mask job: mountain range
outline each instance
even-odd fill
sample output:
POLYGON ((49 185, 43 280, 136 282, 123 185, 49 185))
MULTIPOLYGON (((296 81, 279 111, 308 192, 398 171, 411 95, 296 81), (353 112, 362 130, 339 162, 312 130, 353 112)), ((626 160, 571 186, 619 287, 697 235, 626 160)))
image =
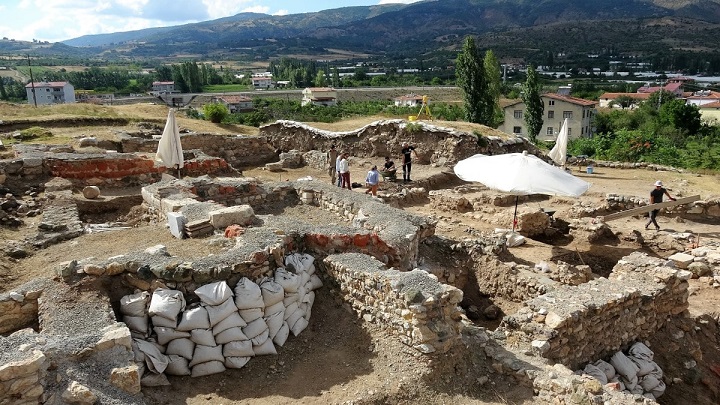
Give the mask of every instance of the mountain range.
MULTIPOLYGON (((466 35, 476 35, 479 47, 493 49, 501 56, 525 57, 537 52, 596 52, 609 48, 626 55, 645 55, 676 51, 717 53, 720 48, 720 0, 427 0, 409 4, 395 4, 364 7, 347 7, 317 12, 279 16, 249 13, 198 23, 117 33, 85 36, 49 45, 25 43, 32 51, 48 55, 59 53, 66 56, 85 57, 92 55, 108 58, 171 57, 190 55, 200 58, 226 57, 263 59, 285 55, 323 55, 332 50, 400 58, 410 55, 428 55, 446 52, 456 53, 466 35)), ((8 41, 0 41, 0 52, 7 52, 8 41)))

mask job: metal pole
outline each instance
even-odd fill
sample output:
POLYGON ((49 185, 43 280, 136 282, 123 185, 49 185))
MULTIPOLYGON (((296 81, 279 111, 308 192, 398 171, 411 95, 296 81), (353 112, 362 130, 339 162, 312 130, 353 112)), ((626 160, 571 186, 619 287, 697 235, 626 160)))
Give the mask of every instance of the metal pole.
POLYGON ((517 218, 517 211, 518 201, 518 197, 516 194, 516 199, 515 204, 513 222, 513 226, 512 231, 514 232, 516 228, 517 218))
POLYGON ((33 98, 34 107, 37 107, 36 95, 34 83, 29 55, 27 55, 27 59, 31 81, 31 90, 33 98))

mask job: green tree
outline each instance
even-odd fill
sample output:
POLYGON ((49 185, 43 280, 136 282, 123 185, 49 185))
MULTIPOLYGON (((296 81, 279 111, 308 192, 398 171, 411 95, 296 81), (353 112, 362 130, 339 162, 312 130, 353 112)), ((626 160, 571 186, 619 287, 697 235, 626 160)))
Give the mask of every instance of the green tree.
POLYGON ((6 93, 4 82, 4 80, 1 76, 0 78, 0 99, 5 100, 9 99, 8 98, 7 91, 6 93))
POLYGON ((487 50, 484 59, 483 63, 487 84, 487 89, 483 95, 483 106, 486 110, 483 112, 484 124, 493 128, 497 127, 503 118, 503 114, 499 104, 502 83, 501 82, 500 64, 494 54, 491 50, 487 50))
POLYGON ((465 117, 468 122, 477 123, 484 123, 483 113, 487 110, 483 106, 483 96, 487 89, 487 84, 483 62, 475 43, 474 37, 468 35, 465 39, 461 53, 458 54, 456 61, 456 81, 459 88, 461 89, 465 111, 465 117))
POLYGON ((207 119, 214 123, 220 123, 229 115, 229 111, 225 105, 218 103, 211 103, 203 105, 203 113, 207 119))
POLYGON ((544 107, 540 93, 541 89, 537 73, 534 67, 531 64, 527 69, 527 76, 526 81, 523 87, 522 99, 526 107, 525 113, 523 117, 528 130, 528 135, 531 141, 535 142, 542 128, 543 121, 544 107))
POLYGON ((338 69, 335 67, 334 66, 332 73, 332 82, 334 87, 341 87, 341 82, 338 69))
POLYGON ((635 100, 632 98, 626 95, 620 95, 615 99, 611 101, 610 105, 612 106, 616 105, 620 106, 623 110, 629 108, 635 104, 635 100))
POLYGON ((327 85, 326 81, 326 77, 324 71, 320 69, 317 73, 315 80, 315 85, 318 87, 324 87, 327 85))

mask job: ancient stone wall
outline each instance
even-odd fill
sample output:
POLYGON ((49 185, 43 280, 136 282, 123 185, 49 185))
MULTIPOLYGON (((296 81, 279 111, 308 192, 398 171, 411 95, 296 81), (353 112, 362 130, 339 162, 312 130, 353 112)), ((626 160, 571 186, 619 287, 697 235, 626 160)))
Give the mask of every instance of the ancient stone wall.
MULTIPOLYGON (((599 206, 595 206, 588 203, 577 203, 571 209, 571 216, 578 218, 581 217, 589 217, 602 216, 617 212, 645 206, 649 205, 649 199, 635 196, 627 196, 611 193, 606 195, 605 203, 599 206)), ((661 209, 663 216, 690 218, 696 217, 712 218, 716 218, 720 217, 720 197, 712 197, 690 203, 661 209)))
POLYGON ((459 340, 462 314, 458 306, 463 297, 462 290, 440 283, 421 270, 402 272, 392 269, 386 270, 384 264, 365 255, 347 253, 328 256, 324 261, 327 272, 338 285, 343 298, 363 321, 379 325, 392 334, 398 336, 402 342, 424 353, 445 352, 459 340))
POLYGON ((662 327, 669 317, 683 312, 687 307, 689 272, 665 266, 662 260, 651 258, 641 253, 634 253, 618 262, 609 279, 600 278, 578 286, 557 285, 551 292, 526 301, 526 307, 504 320, 502 328, 519 336, 532 340, 532 348, 544 357, 574 368, 585 362, 604 357, 617 351, 633 341, 645 339, 662 327))
POLYGON ((38 299, 41 293, 40 289, 30 287, 24 288, 8 292, 0 295, 0 334, 3 334, 34 325, 38 322, 38 299))
POLYGON ((386 120, 374 122, 354 131, 340 132, 333 132, 322 130, 297 122, 280 120, 272 124, 261 126, 260 132, 275 148, 284 151, 294 150, 305 151, 314 150, 327 151, 333 143, 339 151, 348 151, 352 156, 367 157, 378 157, 391 156, 397 160, 401 155, 402 143, 407 142, 416 147, 419 163, 450 166, 463 159, 478 153, 491 154, 528 151, 534 154, 538 151, 536 147, 522 138, 508 138, 497 136, 479 137, 473 134, 437 126, 422 122, 409 123, 403 120, 386 120))
POLYGON ((526 266, 510 263, 505 263, 492 256, 487 256, 477 251, 474 255, 474 270, 480 292, 489 295, 504 298, 516 302, 521 302, 551 291, 557 287, 559 283, 551 279, 547 275, 535 273, 526 266))
POLYGON ((43 385, 49 364, 45 355, 40 350, 34 350, 21 358, 4 364, 0 363, 0 403, 7 404, 26 404, 41 403, 44 390, 43 385))

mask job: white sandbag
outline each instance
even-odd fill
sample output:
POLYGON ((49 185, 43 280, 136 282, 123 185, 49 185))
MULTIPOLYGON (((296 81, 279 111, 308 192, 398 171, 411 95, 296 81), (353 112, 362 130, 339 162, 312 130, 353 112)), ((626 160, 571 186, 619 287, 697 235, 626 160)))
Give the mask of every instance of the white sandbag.
POLYGON ((302 272, 307 270, 301 259, 302 255, 298 253, 293 253, 285 257, 285 263, 287 270, 293 272, 297 273, 302 272))
POLYGON ((302 278, 296 274, 287 271, 283 268, 278 268, 275 272, 274 279, 277 284, 281 285, 284 291, 288 293, 296 292, 300 286, 302 281, 302 278))
POLYGON ((658 380, 662 380, 663 378, 663 372, 661 368, 657 364, 653 362, 654 366, 653 372, 652 370, 650 373, 650 375, 652 375, 658 379, 658 380))
POLYGON ((193 367, 192 368, 191 377, 198 377, 210 375, 224 372, 226 369, 224 365, 224 361, 211 361, 205 363, 199 364, 193 367))
POLYGON ((123 321, 131 331, 138 332, 138 333, 147 334, 149 330, 149 319, 147 315, 141 316, 124 316, 123 321))
POLYGON ((262 345, 265 341, 269 339, 269 330, 267 329, 264 331, 259 335, 251 339, 251 342, 253 346, 258 346, 262 345))
POLYGON ((171 385, 167 378, 167 376, 163 373, 158 374, 152 373, 146 373, 141 379, 141 387, 151 387, 166 386, 171 385))
POLYGON ((315 258, 312 256, 308 254, 303 254, 300 256, 300 260, 303 266, 302 270, 300 271, 308 271, 310 267, 314 265, 315 258))
POLYGON ((158 373, 162 373, 166 368, 169 362, 168 357, 160 352, 156 346, 152 343, 140 340, 137 340, 138 349, 143 352, 148 370, 158 373))
POLYGON ((639 378, 645 376, 649 374, 655 369, 656 365, 654 362, 646 360, 642 358, 638 358, 634 356, 628 356, 629 359, 635 363, 639 370, 637 374, 639 378))
POLYGON ((249 338, 245 335, 240 327, 233 327, 221 332, 215 336, 215 340, 217 344, 225 344, 234 341, 248 340, 249 338))
POLYGON ((620 351, 619 351, 613 355, 610 360, 610 364, 615 368, 616 372, 624 377, 628 380, 637 379, 637 374, 639 370, 637 366, 626 356, 620 351))
POLYGON ((208 305, 215 306, 219 305, 225 302, 233 296, 233 293, 231 289, 225 281, 216 282, 204 285, 194 290, 195 294, 199 297, 202 302, 208 305))
POLYGON ((318 275, 313 274, 310 279, 311 290, 312 289, 313 290, 321 288, 323 285, 322 281, 319 277, 318 275))
POLYGON ((262 345, 257 346, 253 346, 253 350, 256 356, 267 355, 276 355, 277 351, 271 339, 266 339, 262 345))
POLYGON ((654 353, 646 345, 641 342, 637 342, 632 345, 628 351, 628 355, 636 358, 643 359, 647 361, 654 361, 654 353))
POLYGON ((196 365, 212 361, 224 361, 224 358, 222 354, 222 347, 220 346, 209 347, 209 346, 196 345, 192 360, 190 361, 189 366, 192 367, 196 365))
POLYGON ((149 338, 145 341, 147 341, 155 346, 158 350, 161 353, 165 354, 165 350, 166 346, 164 345, 159 344, 158 342, 151 338, 149 338))
POLYGON ((123 296, 120 300, 120 310, 121 314, 128 316, 141 317, 147 315, 147 308, 150 301, 150 294, 145 291, 139 293, 123 296))
POLYGON ((190 340, 199 345, 210 346, 217 346, 212 330, 208 329, 195 329, 190 332, 191 334, 190 340))
POLYGON ((243 332, 248 339, 251 339, 261 334, 268 329, 266 322, 263 318, 259 318, 249 323, 246 327, 242 328, 243 332))
POLYGON ((297 302, 301 299, 299 295, 296 291, 295 293, 286 293, 284 298, 283 301, 283 306, 288 307, 292 304, 297 302))
POLYGON ((291 314, 286 321, 292 330, 292 326, 296 323, 298 319, 303 318, 305 314, 299 307, 298 309, 291 314))
POLYGON ((658 386, 657 386, 649 392, 656 398, 658 398, 663 395, 666 389, 666 385, 664 381, 660 380, 658 386))
POLYGON ((242 319, 248 324, 253 321, 262 317, 264 313, 264 308, 253 308, 251 309, 246 309, 238 311, 242 319))
POLYGON ((306 272, 303 272, 298 275, 301 279, 300 285, 307 285, 311 278, 311 276, 310 274, 306 272))
POLYGON ((303 330, 305 330, 309 323, 308 320, 303 317, 300 317, 290 329, 292 333, 294 336, 298 336, 303 330))
POLYGON ((280 329, 272 339, 275 344, 276 345, 282 347, 285 343, 289 335, 289 327, 285 321, 280 329))
POLYGON ((211 327, 206 307, 198 306, 197 307, 184 311, 179 324, 176 330, 183 331, 189 331, 193 329, 207 329, 211 327))
POLYGON ((583 370, 583 374, 584 373, 599 381, 603 385, 607 384, 608 381, 605 372, 600 369, 592 364, 587 364, 583 370))
POLYGON ((192 360, 195 347, 195 343, 188 338, 183 338, 179 339, 172 340, 167 346, 166 353, 168 355, 175 355, 180 356, 188 360, 188 361, 192 360))
POLYGON ((314 291, 309 291, 305 296, 302 301, 303 303, 307 303, 311 306, 314 303, 315 299, 315 295, 314 291))
POLYGON ((229 342, 223 346, 223 354, 226 358, 229 357, 241 357, 254 356, 254 352, 252 348, 252 343, 249 339, 244 341, 235 341, 229 342))
POLYGON ((191 371, 188 365, 190 360, 178 355, 168 355, 169 362, 165 370, 165 374, 176 376, 182 376, 191 375, 191 371))
POLYGON ((282 302, 284 298, 284 290, 282 286, 278 283, 270 279, 261 282, 260 286, 262 293, 264 304, 263 308, 271 306, 279 302, 282 302))
POLYGON ((616 373, 614 367, 610 364, 602 360, 598 360, 592 364, 594 365, 604 372, 606 376, 608 381, 609 381, 615 377, 616 373))
POLYGON ((306 271, 307 274, 311 276, 316 272, 316 268, 314 264, 314 263, 310 265, 306 271))
POLYGON ((244 277, 239 281, 234 290, 235 294, 235 303, 237 308, 241 310, 256 308, 263 308, 265 305, 262 297, 262 293, 259 286, 247 278, 244 277))
POLYGON ((131 347, 133 352, 133 361, 137 363, 144 363, 145 359, 145 356, 143 352, 139 349, 137 341, 140 340, 142 341, 144 339, 133 339, 131 343, 131 347))
POLYGON ((207 306, 205 307, 208 313, 210 324, 212 326, 214 326, 232 314, 238 312, 237 308, 232 300, 226 300, 225 302, 219 305, 215 306, 207 306))
POLYGON ((226 318, 215 325, 214 325, 212 330, 214 335, 216 335, 223 331, 233 327, 243 327, 247 325, 247 324, 242 318, 238 312, 234 312, 226 318))
MULTIPOLYGON (((308 307, 307 308, 303 308, 303 311, 305 315, 302 317, 305 319, 309 322, 311 318, 312 311, 312 307, 308 305, 308 307)), ((307 305, 306 303, 305 305, 307 305)))
POLYGON ((305 303, 300 303, 299 306, 300 310, 304 313, 303 317, 308 318, 307 315, 308 310, 311 308, 309 304, 304 302, 305 303))
POLYGON ((264 311, 264 317, 267 317, 276 313, 283 312, 285 311, 285 307, 282 301, 270 306, 265 308, 264 311))
POLYGON ((181 291, 159 288, 154 291, 151 299, 148 314, 151 316, 161 316, 170 320, 174 320, 177 319, 178 314, 185 309, 186 303, 183 295, 181 291))
POLYGON ((231 369, 239 369, 243 367, 248 363, 251 358, 252 357, 238 357, 235 356, 231 357, 226 357, 225 360, 224 364, 226 368, 231 369))
POLYGON ((171 341, 175 339, 184 338, 190 338, 190 333, 183 331, 179 331, 171 328, 159 327, 155 327, 154 330, 157 335, 157 339, 159 344, 165 346, 171 341))
POLYGON ((165 318, 161 316, 155 316, 151 317, 151 319, 153 327, 167 327, 175 329, 178 325, 177 324, 177 319, 172 319, 165 318))
POLYGON ((624 384, 626 392, 627 391, 633 393, 637 392, 638 388, 642 394, 642 388, 640 387, 638 383, 639 381, 637 376, 636 375, 631 377, 632 378, 626 378, 625 376, 621 375, 620 376, 620 381, 624 384))
POLYGON ((302 303, 305 300, 308 290, 305 289, 305 286, 300 286, 298 289, 297 293, 298 295, 298 303, 302 303))
POLYGON ((656 388, 659 384, 661 382, 657 378, 652 375, 647 375, 639 379, 639 383, 642 388, 644 392, 649 392, 656 388))
POLYGON ((274 338, 274 337, 282 326, 284 322, 284 312, 278 312, 264 318, 265 321, 268 327, 269 333, 270 338, 274 338))
POLYGON ((284 320, 286 320, 299 308, 297 302, 294 302, 287 306, 285 311, 284 314, 284 320))

